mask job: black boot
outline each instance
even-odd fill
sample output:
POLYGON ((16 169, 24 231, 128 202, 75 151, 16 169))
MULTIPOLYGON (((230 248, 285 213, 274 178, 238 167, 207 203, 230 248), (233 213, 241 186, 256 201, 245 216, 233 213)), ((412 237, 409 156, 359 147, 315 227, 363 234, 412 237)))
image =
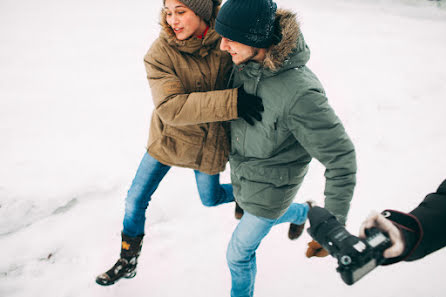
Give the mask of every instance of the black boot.
POLYGON ((139 257, 142 245, 142 241, 144 234, 136 237, 130 237, 122 234, 122 239, 120 259, 115 263, 113 267, 106 272, 100 275, 96 279, 96 283, 103 286, 113 285, 116 281, 122 278, 133 278, 136 274, 137 259, 139 257))
POLYGON ((235 214, 234 214, 236 219, 239 220, 241 219, 244 213, 244 210, 239 206, 237 202, 236 201, 235 210, 235 214))
MULTIPOLYGON (((303 232, 305 225, 305 221, 304 223, 299 225, 292 223, 290 223, 290 225, 288 233, 288 238, 292 240, 295 240, 300 237, 303 232)), ((306 201, 306 202, 309 206, 310 210, 315 204, 315 202, 311 200, 310 201, 306 201)))

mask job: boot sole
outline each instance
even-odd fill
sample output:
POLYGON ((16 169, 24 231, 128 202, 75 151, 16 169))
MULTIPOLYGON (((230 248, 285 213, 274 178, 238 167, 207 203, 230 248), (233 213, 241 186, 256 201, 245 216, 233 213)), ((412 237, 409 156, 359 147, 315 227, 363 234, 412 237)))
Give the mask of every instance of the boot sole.
POLYGON ((124 275, 123 278, 130 279, 135 277, 136 275, 136 271, 132 271, 134 272, 130 272, 124 275))
POLYGON ((122 277, 121 277, 113 281, 105 282, 107 281, 101 281, 100 279, 96 279, 96 283, 102 286, 109 286, 115 284, 118 280, 122 278, 129 279, 134 278, 136 275, 136 271, 135 271, 124 274, 122 277))

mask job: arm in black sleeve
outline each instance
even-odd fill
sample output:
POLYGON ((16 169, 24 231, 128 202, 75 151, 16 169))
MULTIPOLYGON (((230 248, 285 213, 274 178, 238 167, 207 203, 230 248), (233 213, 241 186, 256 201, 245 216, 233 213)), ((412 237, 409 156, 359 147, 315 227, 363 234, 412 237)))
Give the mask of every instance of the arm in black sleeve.
POLYGON ((421 238, 419 244, 410 256, 405 260, 409 261, 416 260, 425 256, 445 246, 446 246, 446 230, 445 232, 446 224, 446 179, 438 188, 437 192, 429 194, 419 206, 410 212, 410 214, 417 218, 421 225, 423 233, 421 238))
POLYGON ((446 179, 439 187, 437 191, 426 196, 426 198, 420 203, 418 207, 413 210, 408 214, 392 210, 387 210, 382 213, 397 226, 402 231, 405 241, 405 249, 402 256, 396 258, 388 259, 385 264, 391 264, 402 260, 409 261, 417 260, 446 246, 446 179))

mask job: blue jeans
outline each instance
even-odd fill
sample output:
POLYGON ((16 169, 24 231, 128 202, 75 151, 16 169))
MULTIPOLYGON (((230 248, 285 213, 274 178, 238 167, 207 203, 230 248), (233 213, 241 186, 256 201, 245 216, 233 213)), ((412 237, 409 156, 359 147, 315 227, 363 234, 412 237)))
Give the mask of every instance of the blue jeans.
MULTIPOLYGON (((144 234, 144 230, 146 217, 145 214, 153 193, 154 193, 160 183, 171 167, 163 164, 152 157, 146 152, 137 171, 136 175, 128 192, 125 203, 125 212, 123 224, 123 233, 128 236, 133 237, 144 234)), ((209 175, 195 170, 195 176, 199 194, 203 205, 211 207, 217 205, 234 201, 232 186, 231 184, 225 184, 221 185, 219 181, 219 174, 213 175, 209 175)))
POLYGON ((309 208, 308 204, 303 204, 293 203, 284 214, 276 220, 255 216, 245 211, 243 216, 232 235, 227 251, 227 261, 231 274, 232 282, 231 297, 252 297, 254 292, 255 277, 257 272, 256 259, 256 251, 262 240, 269 232, 274 225, 288 222, 300 225, 306 221, 307 215, 309 208))

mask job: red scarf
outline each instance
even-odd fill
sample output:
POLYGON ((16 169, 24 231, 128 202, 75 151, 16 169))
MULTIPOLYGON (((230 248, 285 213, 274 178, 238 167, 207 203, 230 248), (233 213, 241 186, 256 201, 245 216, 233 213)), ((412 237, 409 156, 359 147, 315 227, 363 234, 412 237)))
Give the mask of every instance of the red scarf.
POLYGON ((197 38, 202 39, 204 39, 209 29, 209 26, 207 26, 203 34, 198 36, 197 37, 197 38))

